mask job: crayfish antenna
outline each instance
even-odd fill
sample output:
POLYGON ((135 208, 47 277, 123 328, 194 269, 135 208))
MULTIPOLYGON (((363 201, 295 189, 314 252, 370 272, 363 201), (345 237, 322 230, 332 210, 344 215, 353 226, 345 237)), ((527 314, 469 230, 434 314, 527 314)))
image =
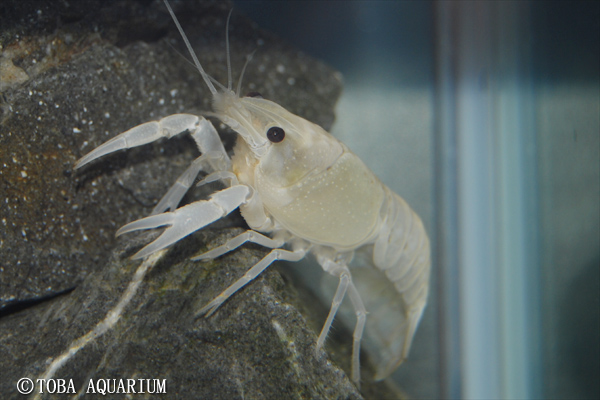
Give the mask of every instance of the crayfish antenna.
MULTIPOLYGON (((163 0, 165 5, 167 8, 185 43, 188 50, 193 60, 196 67, 213 95, 217 94, 217 90, 211 81, 211 77, 205 72, 194 51, 185 33, 167 0, 163 0)), ((229 58, 228 60, 228 67, 229 65, 229 58)))

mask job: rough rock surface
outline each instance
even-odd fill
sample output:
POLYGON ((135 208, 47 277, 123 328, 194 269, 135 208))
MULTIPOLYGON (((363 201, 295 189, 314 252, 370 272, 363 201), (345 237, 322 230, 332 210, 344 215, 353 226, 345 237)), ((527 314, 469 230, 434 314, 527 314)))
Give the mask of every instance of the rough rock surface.
MULTIPOLYGON (((192 141, 185 135, 105 157, 76 173, 71 167, 77 159, 112 136, 138 124, 178 112, 198 113, 210 109, 210 94, 198 74, 180 54, 187 54, 161 1, 49 1, 27 2, 4 0, 0 16, 0 80, 1 84, 0 153, 0 392, 2 398, 22 398, 15 390, 18 378, 40 378, 49 365, 106 318, 124 292, 140 263, 127 258, 157 233, 143 233, 115 240, 114 231, 124 224, 147 215, 177 177, 198 154, 192 141)), ((90 379, 167 379, 167 398, 254 399, 361 399, 361 395, 339 367, 328 360, 325 352, 315 355, 316 330, 322 324, 326 311, 301 299, 291 280, 272 267, 225 303, 213 317, 196 319, 193 314, 265 255, 265 249, 250 245, 209 263, 190 262, 189 258, 242 231, 245 222, 235 214, 179 242, 147 273, 137 292, 114 325, 84 346, 54 374, 55 378, 72 379, 80 396, 90 379)), ((333 121, 333 107, 342 88, 339 74, 273 37, 240 15, 232 16, 230 34, 234 78, 241 70, 246 55, 258 49, 247 70, 242 91, 257 91, 296 113, 329 128, 333 121)), ((226 16, 232 5, 223 2, 171 1, 206 71, 222 83, 227 81, 224 37, 226 16)), ((327 343, 328 352, 347 370, 351 338, 345 334, 344 344, 327 343)), ((384 386, 365 383, 362 391, 370 398, 395 398, 384 386)), ((183 203, 206 196, 207 187, 190 191, 183 203)), ((230 149, 235 135, 222 126, 220 134, 230 149)))
MULTIPOLYGON (((103 264, 115 242, 114 234, 117 227, 148 214, 154 204, 198 153, 187 135, 109 156, 76 173, 72 169, 74 161, 114 135, 141 123, 178 112, 198 112, 210 109, 210 93, 196 71, 181 54, 187 54, 162 2, 88 2, 89 9, 61 10, 62 2, 29 3, 31 16, 2 15, 2 105, 0 141, 1 190, 3 198, 0 204, 3 275, 0 308, 12 301, 39 297, 72 288, 86 274, 103 264), (46 23, 56 29, 57 19, 71 20, 50 33, 37 26, 46 23), (30 24, 32 31, 46 34, 32 37, 17 29, 30 24), (50 3, 60 10, 48 9, 50 3)), ((230 36, 233 71, 238 75, 248 53, 258 50, 244 78, 243 91, 257 91, 299 114, 326 126, 333 122, 333 105, 341 90, 341 80, 332 70, 282 43, 239 15, 232 20, 230 36)), ((224 34, 226 17, 230 7, 226 2, 206 3, 183 1, 173 4, 206 70, 222 83, 227 81, 224 34)), ((234 136, 225 131, 224 138, 231 146, 234 136)))

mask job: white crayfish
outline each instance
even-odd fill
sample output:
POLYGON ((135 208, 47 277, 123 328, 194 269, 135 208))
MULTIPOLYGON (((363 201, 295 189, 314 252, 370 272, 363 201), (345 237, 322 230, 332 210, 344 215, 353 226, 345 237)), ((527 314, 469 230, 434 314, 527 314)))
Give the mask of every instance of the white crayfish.
POLYGON ((79 160, 74 168, 79 168, 97 158, 116 151, 142 145, 188 131, 196 142, 201 154, 178 179, 148 217, 129 223, 118 230, 117 235, 139 230, 167 226, 162 235, 135 254, 133 258, 139 259, 163 249, 239 208, 250 230, 194 259, 214 259, 250 241, 273 250, 202 309, 199 314, 210 315, 235 292, 251 281, 276 260, 299 261, 311 252, 324 271, 340 279, 329 314, 317 341, 316 350, 321 350, 333 320, 346 293, 352 302, 357 318, 353 336, 352 380, 359 383, 359 351, 368 312, 354 283, 348 266, 356 251, 366 251, 370 256, 367 267, 377 269, 394 286, 397 315, 388 316, 398 324, 384 329, 385 357, 377 369, 376 379, 386 378, 405 359, 426 303, 430 270, 429 241, 421 221, 404 200, 382 184, 363 162, 342 143, 320 127, 257 95, 241 97, 231 89, 231 79, 226 89, 203 70, 169 4, 164 1, 184 40, 199 71, 213 96, 213 112, 205 115, 218 118, 239 134, 233 156, 229 158, 213 125, 203 117, 187 114, 176 114, 132 128, 100 146, 79 160), (221 181, 228 187, 213 194, 210 198, 177 208, 178 204, 201 170, 209 172, 205 181, 221 181))

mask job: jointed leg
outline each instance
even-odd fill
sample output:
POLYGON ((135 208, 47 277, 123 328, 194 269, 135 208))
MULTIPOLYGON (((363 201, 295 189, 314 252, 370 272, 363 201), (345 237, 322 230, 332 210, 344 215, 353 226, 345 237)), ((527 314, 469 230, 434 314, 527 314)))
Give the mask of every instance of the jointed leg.
POLYGON ((255 243, 268 248, 280 248, 284 243, 284 241, 280 239, 272 239, 264 235, 252 230, 249 230, 229 240, 224 244, 193 258, 194 261, 199 260, 214 259, 237 248, 247 242, 255 243))
MULTIPOLYGON (((209 152, 202 155, 194 160, 190 166, 186 170, 176 181, 169 190, 162 198, 152 211, 151 215, 159 214, 167 210, 174 211, 177 207, 185 194, 194 182, 199 172, 207 167, 212 162, 221 160, 222 155, 217 152, 209 152)), ((232 174, 230 171, 220 171, 228 174, 232 174)), ((237 184, 237 181, 232 184, 237 184)))
POLYGON ((272 251, 249 270, 239 279, 220 294, 198 312, 198 315, 204 315, 207 317, 213 314, 222 303, 226 301, 229 297, 259 275, 261 273, 271 264, 276 260, 293 261, 298 261, 304 257, 306 253, 305 249, 290 251, 282 249, 277 249, 272 251))
POLYGON ((216 170, 221 169, 230 169, 230 161, 227 155, 216 131, 210 122, 201 117, 188 114, 176 114, 163 118, 158 121, 153 121, 142 124, 120 134, 96 148, 75 163, 75 169, 79 168, 95 159, 110 153, 120 150, 139 146, 153 142, 161 138, 170 138, 182 132, 189 131, 196 142, 202 153, 217 153, 223 156, 217 160, 210 161, 211 166, 216 170))
POLYGON ((191 203, 172 212, 149 216, 125 225, 117 231, 117 236, 136 230, 151 229, 166 225, 170 225, 158 238, 134 255, 134 259, 142 258, 159 250, 169 246, 186 236, 226 215, 243 203, 250 193, 250 187, 243 185, 237 185, 220 191, 212 195, 210 199, 191 203))
POLYGON ((206 176, 199 182, 197 184, 198 187, 212 182, 230 180, 230 186, 237 185, 239 182, 236 175, 230 171, 221 170, 211 173, 206 176))
POLYGON ((367 311, 353 282, 348 267, 344 264, 339 264, 331 260, 324 257, 317 257, 324 270, 333 275, 339 277, 339 284, 334 296, 328 316, 317 341, 316 351, 318 352, 323 346, 335 316, 347 291, 353 306, 357 317, 357 321, 353 335, 352 370, 352 379, 358 387, 360 384, 360 345, 366 320, 367 311))
POLYGON ((360 385, 360 362, 359 358, 360 352, 360 345, 366 320, 367 311, 357 290, 352 281, 350 279, 350 284, 348 290, 348 294, 353 305, 357 318, 357 322, 354 330, 353 337, 352 369, 352 380, 358 385, 360 385))
POLYGON ((350 278, 349 274, 343 273, 339 276, 339 283, 331 304, 330 311, 327 318, 325 323, 321 331, 317 341, 316 351, 319 351, 323 346, 334 319, 346 293, 351 278, 350 278))

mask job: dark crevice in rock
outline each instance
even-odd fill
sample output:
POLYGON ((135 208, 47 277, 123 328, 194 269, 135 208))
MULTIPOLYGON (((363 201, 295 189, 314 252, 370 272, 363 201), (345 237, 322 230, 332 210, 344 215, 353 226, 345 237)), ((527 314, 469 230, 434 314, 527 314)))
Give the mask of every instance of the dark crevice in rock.
POLYGON ((70 293, 76 288, 72 287, 65 290, 58 292, 50 293, 44 296, 26 299, 20 299, 9 301, 5 303, 0 306, 0 319, 19 312, 38 306, 62 296, 68 295, 70 293))

